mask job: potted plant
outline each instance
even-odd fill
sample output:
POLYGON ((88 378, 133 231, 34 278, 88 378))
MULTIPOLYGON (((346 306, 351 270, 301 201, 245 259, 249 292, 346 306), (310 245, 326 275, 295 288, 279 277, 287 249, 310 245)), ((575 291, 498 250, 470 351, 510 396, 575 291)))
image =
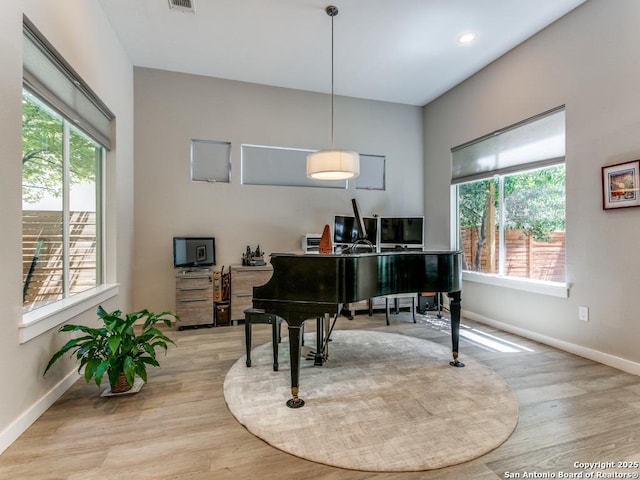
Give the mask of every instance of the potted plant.
POLYGON ((81 336, 71 339, 56 352, 49 361, 45 369, 45 374, 56 361, 68 351, 80 362, 78 373, 84 366, 84 378, 88 382, 93 378, 99 387, 105 374, 107 374, 112 393, 122 393, 131 389, 137 375, 145 382, 147 381, 146 365, 159 366, 156 356, 156 348, 163 348, 166 352, 168 343, 176 344, 155 326, 159 321, 170 327, 172 323, 169 317, 178 318, 175 314, 168 312, 157 314, 145 310, 124 314, 119 310, 108 313, 100 305, 97 310, 97 315, 102 320, 103 326, 96 328, 80 325, 67 324, 60 328, 59 332, 83 332, 81 336), (138 334, 134 324, 140 320, 144 320, 138 334))

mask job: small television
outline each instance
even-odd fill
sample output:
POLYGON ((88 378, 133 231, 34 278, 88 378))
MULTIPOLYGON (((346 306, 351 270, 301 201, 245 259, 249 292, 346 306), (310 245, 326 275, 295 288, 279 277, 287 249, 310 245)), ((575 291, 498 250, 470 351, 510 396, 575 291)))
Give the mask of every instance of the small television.
MULTIPOLYGON (((335 215, 334 219, 333 242, 337 244, 351 244, 359 240, 359 231, 357 221, 354 216, 342 215, 335 215)), ((362 217, 366 232, 366 239, 374 245, 377 245, 377 218, 373 217, 362 217)))
POLYGON ((424 245, 424 217, 381 217, 380 222, 380 243, 390 245, 424 245))
POLYGON ((215 265, 215 238, 209 237, 173 237, 173 257, 174 267, 205 267, 215 265))

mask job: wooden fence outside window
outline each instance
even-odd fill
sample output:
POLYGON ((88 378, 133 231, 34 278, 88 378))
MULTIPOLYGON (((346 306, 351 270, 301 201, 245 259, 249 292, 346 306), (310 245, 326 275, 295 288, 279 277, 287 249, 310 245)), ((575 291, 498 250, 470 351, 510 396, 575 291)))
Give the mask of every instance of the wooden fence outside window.
MULTIPOLYGON (((506 268, 505 275, 509 276, 559 282, 566 282, 565 252, 566 236, 565 232, 556 232, 552 233, 548 242, 539 241, 525 234, 523 230, 513 229, 506 229, 505 234, 505 239, 507 254, 506 268)), ((461 232, 464 255, 466 264, 464 268, 468 270, 492 273, 498 272, 498 248, 496 244, 495 264, 491 270, 487 264, 487 245, 483 245, 481 257, 480 268, 476 268, 475 264, 478 248, 477 228, 462 228, 461 232)), ((498 235, 496 230, 496 240, 498 235)))
MULTIPOLYGON (((24 210, 23 215, 23 305, 29 309, 46 304, 63 298, 63 266, 62 211, 24 210)), ((97 286, 96 227, 96 212, 75 211, 70 214, 69 237, 69 296, 97 286)))

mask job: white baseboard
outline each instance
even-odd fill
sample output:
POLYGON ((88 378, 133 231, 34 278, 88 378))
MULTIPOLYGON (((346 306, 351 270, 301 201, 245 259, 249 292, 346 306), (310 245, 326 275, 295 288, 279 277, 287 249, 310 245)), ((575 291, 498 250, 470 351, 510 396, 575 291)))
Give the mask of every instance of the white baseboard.
POLYGON ((0 454, 3 452, 23 433, 59 398, 81 377, 75 369, 57 384, 6 428, 0 434, 0 454))
POLYGON ((640 376, 640 364, 629 360, 586 347, 561 340, 507 324, 492 319, 467 310, 462 310, 462 316, 475 321, 542 343, 567 352, 601 363, 635 375, 640 376))

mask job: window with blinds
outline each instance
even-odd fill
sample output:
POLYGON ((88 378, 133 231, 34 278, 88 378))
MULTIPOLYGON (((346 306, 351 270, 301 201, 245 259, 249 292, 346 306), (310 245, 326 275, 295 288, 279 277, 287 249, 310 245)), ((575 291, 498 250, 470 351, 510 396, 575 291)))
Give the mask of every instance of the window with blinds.
POLYGON ((452 149, 452 187, 456 197, 455 220, 458 230, 458 248, 464 251, 464 270, 486 274, 552 282, 565 282, 565 114, 564 107, 560 107, 452 149))
POLYGON ((104 284, 103 254, 104 214, 102 196, 104 182, 103 167, 106 151, 113 146, 112 124, 115 117, 109 110, 29 21, 25 17, 23 32, 24 47, 22 121, 22 206, 23 228, 22 252, 23 270, 23 313, 30 312, 46 305, 50 305, 104 284))

